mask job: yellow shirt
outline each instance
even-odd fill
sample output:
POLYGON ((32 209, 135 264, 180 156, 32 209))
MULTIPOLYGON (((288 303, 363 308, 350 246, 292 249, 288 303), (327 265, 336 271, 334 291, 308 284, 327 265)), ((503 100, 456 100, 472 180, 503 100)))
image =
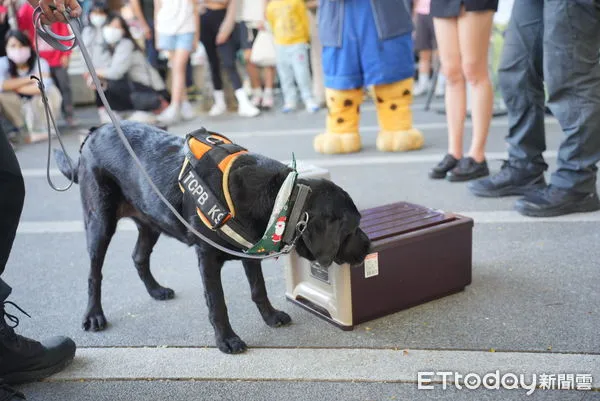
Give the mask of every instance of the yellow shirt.
POLYGON ((290 45, 302 43, 308 43, 310 38, 309 23, 306 5, 304 0, 270 0, 266 10, 267 21, 270 25, 273 32, 275 43, 281 45, 290 45))

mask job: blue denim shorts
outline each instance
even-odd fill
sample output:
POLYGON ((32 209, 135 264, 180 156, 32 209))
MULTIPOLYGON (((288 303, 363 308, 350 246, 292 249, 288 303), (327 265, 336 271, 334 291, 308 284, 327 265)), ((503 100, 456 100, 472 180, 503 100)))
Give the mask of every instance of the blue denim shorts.
POLYGON ((160 50, 170 51, 175 50, 186 50, 191 52, 193 50, 194 40, 194 33, 189 33, 170 35, 160 34, 159 32, 158 37, 158 46, 160 50))

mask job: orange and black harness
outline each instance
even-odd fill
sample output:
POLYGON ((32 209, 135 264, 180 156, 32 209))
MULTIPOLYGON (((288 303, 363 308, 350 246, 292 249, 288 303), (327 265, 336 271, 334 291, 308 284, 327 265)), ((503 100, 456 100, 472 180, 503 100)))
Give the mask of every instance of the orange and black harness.
POLYGON ((201 222, 230 244, 251 254, 267 254, 280 251, 289 252, 306 227, 309 215, 304 211, 306 200, 311 190, 308 186, 297 183, 297 173, 294 160, 290 173, 279 190, 267 228, 261 238, 254 238, 236 218, 236 211, 229 188, 229 177, 232 166, 238 157, 248 152, 246 149, 234 143, 224 136, 202 128, 187 135, 185 142, 186 155, 178 179, 180 188, 184 195, 184 203, 186 207, 195 210, 201 222), (215 193, 214 186, 216 182, 220 182, 222 197, 215 193), (207 171, 211 173, 210 180, 202 177, 207 171), (216 178, 215 174, 221 174, 216 178))

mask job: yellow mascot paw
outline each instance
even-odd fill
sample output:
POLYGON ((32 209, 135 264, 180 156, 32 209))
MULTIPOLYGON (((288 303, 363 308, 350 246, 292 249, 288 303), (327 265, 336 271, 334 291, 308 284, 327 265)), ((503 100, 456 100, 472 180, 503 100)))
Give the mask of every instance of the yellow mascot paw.
POLYGON ((353 153, 361 150, 361 136, 357 133, 325 133, 316 136, 313 141, 314 151, 325 154, 334 154, 353 153))
POLYGON ((421 149, 424 143, 424 138, 421 132, 414 128, 409 129, 411 130, 403 131, 397 131, 389 132, 383 131, 378 134, 376 142, 377 148, 378 150, 386 152, 400 152, 421 149))

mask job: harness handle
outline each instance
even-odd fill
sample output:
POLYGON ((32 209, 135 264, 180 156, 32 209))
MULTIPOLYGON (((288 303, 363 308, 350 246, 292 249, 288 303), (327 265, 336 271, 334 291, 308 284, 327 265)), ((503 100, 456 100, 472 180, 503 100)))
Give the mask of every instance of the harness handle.
MULTIPOLYGON (((304 225, 300 224, 296 227, 297 235, 292 245, 287 247, 282 251, 265 255, 255 255, 233 250, 216 243, 202 234, 186 221, 161 192, 154 183, 125 136, 119 121, 115 116, 106 97, 99 78, 94 67, 87 49, 82 40, 80 29, 82 25, 79 19, 72 19, 69 14, 71 10, 66 10, 63 14, 71 29, 73 35, 65 36, 58 35, 51 31, 49 27, 41 23, 42 9, 38 6, 34 12, 34 26, 38 35, 43 37, 49 45, 58 50, 63 51, 79 46, 83 58, 99 96, 110 118, 121 141, 152 189, 163 203, 167 206, 176 218, 191 232, 206 243, 227 254, 245 259, 255 259, 260 260, 276 258, 291 251, 297 240, 303 233, 308 221, 308 213, 304 221, 304 225), (73 40, 72 46, 66 46, 59 42, 61 40, 73 40)), ((37 78, 45 109, 49 136, 50 140, 50 119, 54 126, 63 151, 67 154, 57 128, 45 94, 45 89, 41 72, 41 66, 38 55, 38 68, 41 76, 37 78)), ((64 189, 57 188, 51 183, 49 171, 50 159, 50 141, 49 139, 48 148, 47 177, 51 187, 58 191, 65 191, 71 187, 75 178, 72 175, 70 184, 64 189)), ((71 159, 66 155, 72 172, 71 159)))

